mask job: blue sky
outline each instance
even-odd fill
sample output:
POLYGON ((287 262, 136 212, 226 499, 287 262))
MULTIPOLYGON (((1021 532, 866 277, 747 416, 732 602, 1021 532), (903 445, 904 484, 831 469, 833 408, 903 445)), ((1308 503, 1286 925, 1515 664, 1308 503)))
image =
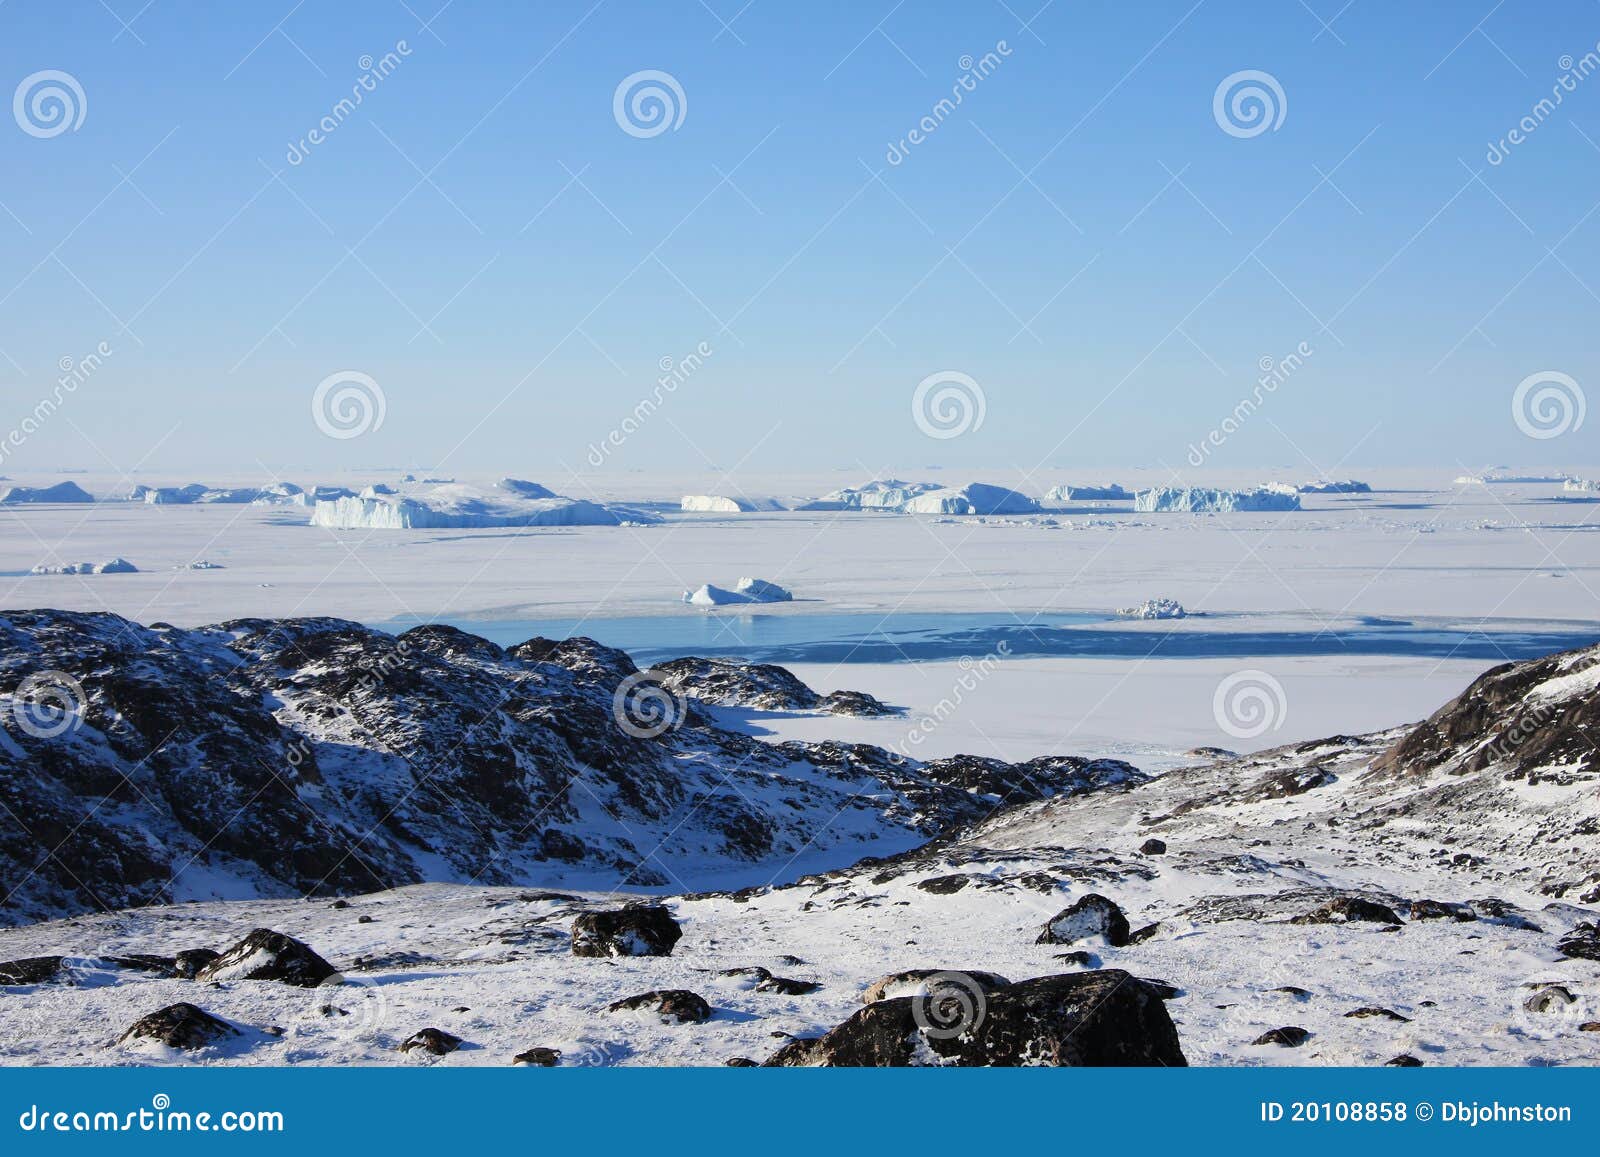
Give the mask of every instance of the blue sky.
POLYGON ((713 354, 604 468, 873 466, 1174 466, 1253 389, 1260 362, 1308 345, 1306 362, 1212 458, 1217 465, 1573 464, 1593 460, 1587 431, 1531 440, 1511 421, 1511 392, 1529 374, 1555 369, 1590 387, 1600 380, 1600 75, 1582 80, 1496 165, 1485 155, 1600 39, 1600 5, 1306 1, 1302 3, 779 3, 763 0, 509 4, 426 0, 251 5, 13 0, 0 8, 0 74, 8 90, 44 68, 71 73, 87 102, 81 127, 41 139, 0 117, 0 373, 8 428, 52 388, 59 363, 108 343, 114 353, 6 463, 13 475, 63 465, 164 471, 398 465, 557 476, 650 395, 661 363, 708 344, 713 354), (383 426, 354 439, 324 437, 308 410, 316 383, 340 369, 370 374, 387 402, 383 426), (940 370, 969 374, 986 397, 982 427, 946 441, 925 437, 909 411, 916 383, 940 370), (646 68, 670 73, 686 96, 680 126, 644 139, 621 130, 612 100, 621 79, 646 68), (1252 137, 1229 135, 1212 115, 1223 78, 1246 68, 1271 73, 1285 94, 1282 124, 1252 137), (364 65, 405 42, 404 59, 296 165, 286 155, 355 85, 364 65), (968 58, 993 52, 1000 62, 896 165, 885 153, 952 91, 968 58))

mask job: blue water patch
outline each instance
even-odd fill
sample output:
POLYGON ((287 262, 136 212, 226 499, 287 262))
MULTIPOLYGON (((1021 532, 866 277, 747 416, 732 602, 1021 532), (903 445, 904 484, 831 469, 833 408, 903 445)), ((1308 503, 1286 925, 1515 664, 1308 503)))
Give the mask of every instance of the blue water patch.
MULTIPOLYGON (((1133 627, 1101 614, 1058 613, 1027 617, 1007 613, 943 614, 922 612, 786 614, 687 611, 683 614, 590 619, 438 620, 507 646, 538 636, 558 639, 581 635, 627 651, 642 664, 691 654, 777 663, 876 663, 974 658, 997 652, 1010 657, 1141 658, 1403 657, 1501 662, 1525 659, 1600 642, 1600 624, 1580 622, 1503 624, 1500 630, 1371 617, 1323 629, 1252 629, 1209 616, 1133 627)), ((401 631, 425 621, 417 617, 379 624, 386 630, 401 631)))

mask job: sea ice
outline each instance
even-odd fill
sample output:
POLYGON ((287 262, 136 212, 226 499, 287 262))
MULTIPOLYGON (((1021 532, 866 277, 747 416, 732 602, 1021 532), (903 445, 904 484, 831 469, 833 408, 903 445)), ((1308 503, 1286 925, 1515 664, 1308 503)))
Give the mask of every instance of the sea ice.
POLYGON ((1301 509, 1299 495, 1263 487, 1248 491, 1238 491, 1203 488, 1182 488, 1160 487, 1138 492, 1133 509, 1137 512, 1186 512, 1209 513, 1244 511, 1289 511, 1301 509))

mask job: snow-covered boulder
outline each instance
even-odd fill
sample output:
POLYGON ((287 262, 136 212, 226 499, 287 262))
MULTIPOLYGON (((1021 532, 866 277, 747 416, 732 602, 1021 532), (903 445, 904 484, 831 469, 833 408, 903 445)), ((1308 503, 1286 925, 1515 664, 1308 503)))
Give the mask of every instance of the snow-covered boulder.
POLYGON ((66 564, 58 566, 40 565, 33 567, 30 573, 34 575, 78 575, 132 573, 137 573, 137 568, 130 562, 125 559, 119 557, 100 563, 88 563, 66 564))
POLYGON ((79 503, 90 503, 96 500, 75 483, 69 481, 46 487, 9 486, 0 488, 0 504, 79 503))
POLYGON ((693 592, 684 592, 683 601, 692 605, 711 606, 753 603, 767 603, 793 601, 792 593, 779 585, 755 578, 742 577, 733 591, 707 583, 693 592))
POLYGON ((1296 488, 1299 494, 1339 494, 1370 493, 1372 488, 1367 482, 1353 480, 1319 479, 1308 483, 1301 484, 1296 488))
POLYGON ((1186 617, 1186 609, 1175 600, 1164 598, 1156 598, 1145 601, 1137 606, 1119 609, 1117 613, 1120 617, 1148 620, 1180 619, 1186 617))
POLYGON ((1112 948, 1128 945, 1131 932, 1130 925, 1120 906, 1108 898, 1096 893, 1088 893, 1052 918, 1045 926, 1036 942, 1042 944, 1070 944, 1101 936, 1112 948))
POLYGON ((323 958, 302 941, 271 929, 257 928, 196 972, 196 983, 254 980, 276 981, 301 987, 317 987, 336 974, 336 970, 323 958))
POLYGON ((733 497, 718 495, 686 495, 681 498, 680 508, 686 512, 721 513, 745 513, 761 511, 774 511, 783 509, 780 503, 770 499, 752 499, 745 497, 733 497))
POLYGON ((624 519, 605 505, 560 497, 526 498, 500 491, 485 492, 463 485, 447 484, 435 486, 410 487, 398 493, 363 496, 348 495, 316 502, 311 519, 313 525, 341 529, 474 528, 555 525, 620 525, 624 519))
POLYGON ((1263 487, 1248 491, 1241 491, 1200 488, 1181 488, 1163 487, 1140 491, 1136 497, 1134 511, 1139 512, 1175 512, 1212 513, 1246 511, 1293 511, 1302 508, 1298 493, 1288 493, 1263 487))
POLYGON ((912 499, 921 494, 940 489, 937 484, 925 482, 905 482, 893 479, 871 480, 862 486, 841 488, 801 505, 799 509, 808 511, 862 509, 899 511, 912 499))
POLYGON ((681 928, 666 907, 661 905, 637 904, 617 910, 582 913, 576 917, 572 928, 570 948, 573 955, 581 957, 620 957, 669 956, 682 935, 681 928))
POLYGON ((1051 488, 1044 496, 1044 503, 1054 504, 1078 501, 1122 501, 1131 500, 1136 496, 1116 483, 1096 486, 1088 486, 1065 484, 1051 488))
POLYGON ((1038 511, 1038 503, 1035 499, 1005 488, 979 483, 972 483, 962 487, 929 491, 906 502, 903 508, 907 513, 955 515, 997 515, 1031 513, 1038 511))

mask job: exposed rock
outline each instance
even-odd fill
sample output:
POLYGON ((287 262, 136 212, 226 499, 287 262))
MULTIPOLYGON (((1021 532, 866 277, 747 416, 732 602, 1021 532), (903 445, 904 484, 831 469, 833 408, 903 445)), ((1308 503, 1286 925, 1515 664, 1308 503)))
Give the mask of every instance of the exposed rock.
POLYGON ((1113 947, 1125 946, 1129 942, 1130 926, 1125 915, 1116 903, 1097 893, 1089 893, 1059 913, 1048 922, 1035 942, 1042 944, 1071 944, 1096 936, 1103 937, 1113 947))
POLYGON ((973 878, 963 874, 955 874, 926 879, 917 882, 914 886, 921 891, 937 895, 949 895, 960 891, 973 882, 973 878))
POLYGON ((513 1059, 514 1064, 544 1067, 554 1067, 558 1064, 562 1054, 559 1050, 546 1047, 534 1047, 516 1055, 513 1059))
POLYGON ((1468 904, 1445 902, 1428 899, 1419 899, 1411 902, 1409 909, 1410 919, 1415 920, 1449 919, 1460 922, 1469 922, 1477 920, 1477 916, 1468 904))
POLYGON ((870 983, 860 996, 863 1003, 870 1004, 887 999, 925 995, 930 991, 928 981, 933 980, 965 980, 983 991, 991 991, 1008 986, 1012 982, 997 974, 980 970, 912 969, 885 975, 870 983))
POLYGON ((835 690, 819 699, 818 708, 831 714, 856 717, 878 717, 902 714, 901 709, 885 704, 874 696, 866 692, 846 690, 835 690))
POLYGON ((60 956, 41 956, 0 963, 0 985, 19 986, 49 983, 59 979, 64 958, 60 956))
POLYGON ((571 950, 574 955, 584 957, 629 956, 667 956, 682 936, 681 928, 664 905, 634 905, 619 910, 583 913, 575 918, 572 931, 571 950))
POLYGON ((724 1061, 725 1067, 759 1067, 759 1062, 746 1057, 731 1057, 724 1061))
POLYGON ((705 1022, 712 1018, 712 1009, 704 999, 692 991, 674 989, 651 991, 614 1001, 605 1008, 609 1013, 647 1011, 655 1013, 663 1023, 680 1025, 705 1022))
POLYGON ((207 948, 186 949, 177 953, 174 959, 174 968, 179 976, 193 980, 203 968, 217 959, 221 955, 217 951, 207 948))
POLYGON ((1384 1007, 1372 1006, 1365 1006, 1350 1011, 1343 1014, 1347 1018, 1367 1019, 1379 1017, 1400 1023, 1410 1023, 1410 1018, 1384 1007))
POLYGON ((1264 1046, 1271 1045, 1285 1047, 1300 1047, 1313 1035, 1309 1030, 1298 1026, 1283 1026, 1265 1032, 1250 1043, 1254 1046, 1264 1046))
POLYGON ((1530 1013, 1543 1014, 1561 1011, 1573 1004, 1577 1003, 1577 998, 1564 985, 1550 984, 1541 988, 1524 999, 1523 1008, 1530 1013))
POLYGON ((1133 931, 1128 935, 1126 943, 1131 946, 1143 942, 1152 938, 1160 932, 1161 928, 1160 922, 1153 922, 1133 931))
POLYGON ((1409 1054, 1400 1054, 1383 1063, 1388 1067, 1423 1067, 1424 1062, 1409 1054))
POLYGON ((1556 946, 1558 951, 1568 958, 1581 958, 1600 961, 1600 922, 1585 922, 1579 924, 1563 936, 1556 946))
POLYGON ((1138 850, 1145 855, 1161 855, 1167 851, 1167 844, 1161 839, 1152 837, 1143 842, 1138 850))
POLYGON ((1039 978, 994 990, 983 1000, 969 1004, 970 1013, 955 1026, 941 1027, 926 998, 904 997, 874 1001, 816 1041, 790 1041, 765 1063, 770 1066, 811 1066, 834 1067, 935 1065, 964 1066, 1020 1066, 1186 1065, 1176 1031, 1159 997, 1148 987, 1119 969, 1039 978))
POLYGON ((1377 901, 1351 895, 1339 897, 1291 919, 1293 924, 1340 924, 1354 922, 1369 922, 1394 925, 1404 923, 1391 907, 1377 901))
POLYGON ((117 1043, 124 1044, 141 1040, 153 1040, 170 1047, 187 1050, 200 1049, 239 1034, 238 1028, 190 1003, 179 1002, 141 1017, 120 1036, 117 1043))
POLYGON ((337 974, 332 965, 301 941, 276 931, 262 928, 254 930, 241 940, 198 969, 193 978, 201 982, 248 980, 278 981, 303 987, 316 987, 337 974))
POLYGON ((426 1027, 415 1033, 399 1046, 399 1052, 408 1053, 417 1049, 436 1056, 442 1056, 457 1050, 463 1043, 462 1039, 446 1031, 431 1027, 426 1027))
POLYGON ((811 994, 821 989, 822 985, 817 982, 769 975, 758 982, 755 986, 755 992, 769 992, 791 996, 811 994))

